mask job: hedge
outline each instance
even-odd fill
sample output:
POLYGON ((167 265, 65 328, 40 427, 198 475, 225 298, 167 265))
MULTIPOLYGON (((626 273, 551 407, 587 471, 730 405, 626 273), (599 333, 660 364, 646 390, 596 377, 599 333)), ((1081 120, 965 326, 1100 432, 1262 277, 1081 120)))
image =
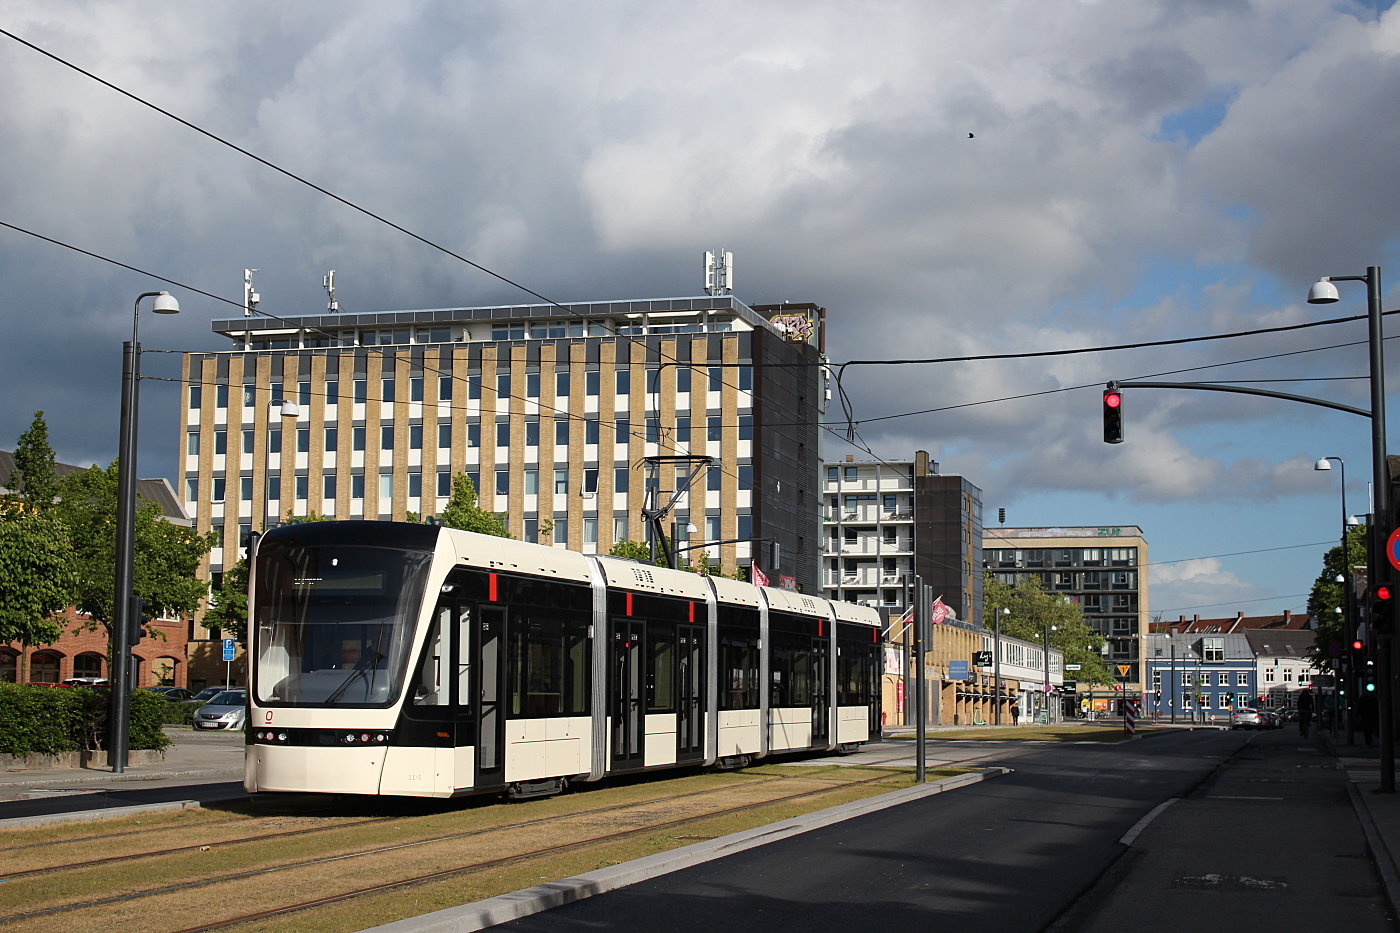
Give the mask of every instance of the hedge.
MULTIPOLYGON (((107 690, 77 687, 41 687, 0 683, 0 754, 18 755, 49 754, 80 750, 97 750, 105 747, 108 700, 107 690)), ((131 694, 129 748, 135 750, 165 748, 170 742, 161 729, 168 701, 161 695, 150 691, 137 690, 131 694)))

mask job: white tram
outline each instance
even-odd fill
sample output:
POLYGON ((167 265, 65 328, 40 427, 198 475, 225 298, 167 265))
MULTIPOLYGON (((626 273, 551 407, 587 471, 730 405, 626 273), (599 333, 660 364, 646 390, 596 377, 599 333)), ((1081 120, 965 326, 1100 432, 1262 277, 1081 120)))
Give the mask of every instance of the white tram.
POLYGON ((879 738, 879 618, 875 610, 787 591, 427 525, 353 521, 289 525, 262 535, 253 554, 249 627, 251 674, 245 785, 250 792, 295 792, 442 797, 503 791, 518 797, 554 793, 570 782, 647 769, 704 765, 737 767, 773 752, 846 748, 879 738))

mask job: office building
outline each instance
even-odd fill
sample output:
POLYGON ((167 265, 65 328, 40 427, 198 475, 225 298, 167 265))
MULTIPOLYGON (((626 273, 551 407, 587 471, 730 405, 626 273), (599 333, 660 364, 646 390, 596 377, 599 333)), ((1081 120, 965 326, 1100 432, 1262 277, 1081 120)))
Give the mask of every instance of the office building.
POLYGON ((513 536, 585 552, 607 552, 616 541, 646 541, 642 514, 649 482, 663 503, 693 478, 664 523, 685 560, 705 553, 729 570, 756 559, 772 582, 820 593, 817 516, 817 424, 825 403, 820 351, 824 310, 808 303, 750 307, 728 294, 689 298, 316 315, 286 319, 255 315, 213 322, 213 330, 232 344, 223 351, 185 354, 180 493, 199 530, 219 532, 210 567, 215 573, 238 559, 240 535, 291 514, 318 513, 338 519, 398 520, 436 515, 448 502, 454 474, 472 477, 484 508, 502 514, 513 536))
POLYGON ((982 537, 985 565, 998 581, 1013 586, 1021 577, 1035 576, 1046 592, 1059 594, 1080 606, 1086 624, 1107 640, 1109 651, 1106 659, 1113 674, 1122 666, 1128 669, 1118 680, 1128 693, 1141 693, 1143 682, 1139 637, 1148 631, 1147 544, 1138 526, 1038 528, 988 528, 982 537))
POLYGON ((854 460, 824 464, 822 493, 825 531, 823 583, 827 597, 879 607, 887 616, 898 617, 906 606, 905 584, 914 573, 961 619, 980 624, 982 581, 982 492, 963 476, 938 473, 938 463, 919 450, 912 461, 854 460))

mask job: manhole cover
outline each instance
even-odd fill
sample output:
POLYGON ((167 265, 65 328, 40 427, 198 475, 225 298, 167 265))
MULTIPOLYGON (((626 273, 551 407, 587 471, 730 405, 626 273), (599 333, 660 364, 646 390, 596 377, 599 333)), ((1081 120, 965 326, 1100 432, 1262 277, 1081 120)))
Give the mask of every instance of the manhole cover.
POLYGON ((1173 880, 1171 887, 1203 891, 1212 891, 1230 893, 1283 893, 1288 891, 1289 885, 1285 879, 1277 878, 1263 878, 1221 873, 1209 873, 1195 876, 1181 875, 1173 880))

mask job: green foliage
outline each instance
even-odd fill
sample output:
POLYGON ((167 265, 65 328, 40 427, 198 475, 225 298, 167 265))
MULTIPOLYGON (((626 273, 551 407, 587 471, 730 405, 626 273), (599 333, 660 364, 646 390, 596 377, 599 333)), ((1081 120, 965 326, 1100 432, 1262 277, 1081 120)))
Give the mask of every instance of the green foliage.
POLYGON ((242 642, 246 636, 248 596, 248 567, 246 559, 240 558, 233 566, 223 571, 219 586, 211 591, 209 603, 201 622, 208 629, 218 629, 226 637, 233 637, 242 642))
MULTIPOLYGON (((697 559, 680 563, 678 569, 705 575, 744 581, 748 581, 748 570, 744 567, 736 567, 732 572, 726 573, 720 563, 712 563, 707 555, 701 550, 697 559)), ((639 561, 645 563, 652 563, 649 545, 624 539, 615 543, 608 553, 612 556, 639 561)), ((664 557, 659 554, 654 562, 656 566, 666 566, 664 557)))
POLYGON ((56 456, 49 443, 47 427, 42 411, 37 411, 29 427, 19 438, 14 454, 14 468, 9 484, 25 504, 36 510, 45 511, 52 509, 59 491, 55 473, 56 456))
POLYGON ((1110 684, 1114 682, 1100 652, 1106 640, 1085 624, 1080 607, 1057 594, 1044 592, 1037 578, 1028 575, 1019 577, 1014 586, 1007 586, 988 572, 984 577, 983 604, 983 625, 991 630, 1000 617, 1001 634, 1038 644, 1043 643, 1047 624, 1055 627, 1049 634, 1050 645, 1062 651, 1066 663, 1081 665, 1076 680, 1093 684, 1110 684))
MULTIPOLYGON (((113 614, 116 518, 118 496, 117 465, 115 461, 104 470, 97 467, 67 475, 60 483, 60 502, 57 512, 68 527, 70 549, 78 582, 74 605, 102 626, 110 626, 113 614)), ((201 560, 215 543, 214 535, 197 535, 193 530, 162 520, 158 506, 151 502, 140 503, 135 518, 135 594, 145 600, 153 615, 193 612, 207 591, 197 574, 201 560)))
MULTIPOLYGON (((0 754, 21 755, 50 754, 87 749, 94 750, 104 747, 108 697, 107 691, 87 688, 49 688, 0 683, 0 754)), ((131 694, 131 720, 129 747, 134 750, 165 748, 170 742, 161 729, 167 702, 160 694, 138 690, 131 694)))
POLYGON ((1366 525, 1349 528, 1345 539, 1346 551, 1344 559, 1341 542, 1327 551, 1324 557, 1322 570, 1313 585, 1307 604, 1307 610, 1315 626, 1314 657, 1329 658, 1331 642, 1343 640, 1342 615, 1338 610, 1344 609, 1344 585, 1336 580, 1337 575, 1350 575, 1353 568, 1366 565, 1366 525))
MULTIPOLYGON (((294 515, 289 511, 280 524, 289 525, 330 521, 334 520, 332 517, 324 515, 312 509, 307 515, 301 516, 294 515)), ((410 513, 415 515, 414 519, 416 522, 416 513, 410 513)))
POLYGON ((649 545, 624 539, 614 543, 608 553, 612 556, 650 563, 652 560, 649 545))
POLYGON ((0 508, 0 643, 46 644, 56 641, 62 635, 62 625, 51 617, 71 604, 78 586, 71 560, 66 526, 49 511, 39 512, 26 507, 0 508))
POLYGON ((503 515, 489 512, 479 507, 477 491, 470 477, 463 472, 453 477, 452 492, 448 505, 440 515, 440 522, 447 527, 506 538, 513 538, 506 526, 503 515))

